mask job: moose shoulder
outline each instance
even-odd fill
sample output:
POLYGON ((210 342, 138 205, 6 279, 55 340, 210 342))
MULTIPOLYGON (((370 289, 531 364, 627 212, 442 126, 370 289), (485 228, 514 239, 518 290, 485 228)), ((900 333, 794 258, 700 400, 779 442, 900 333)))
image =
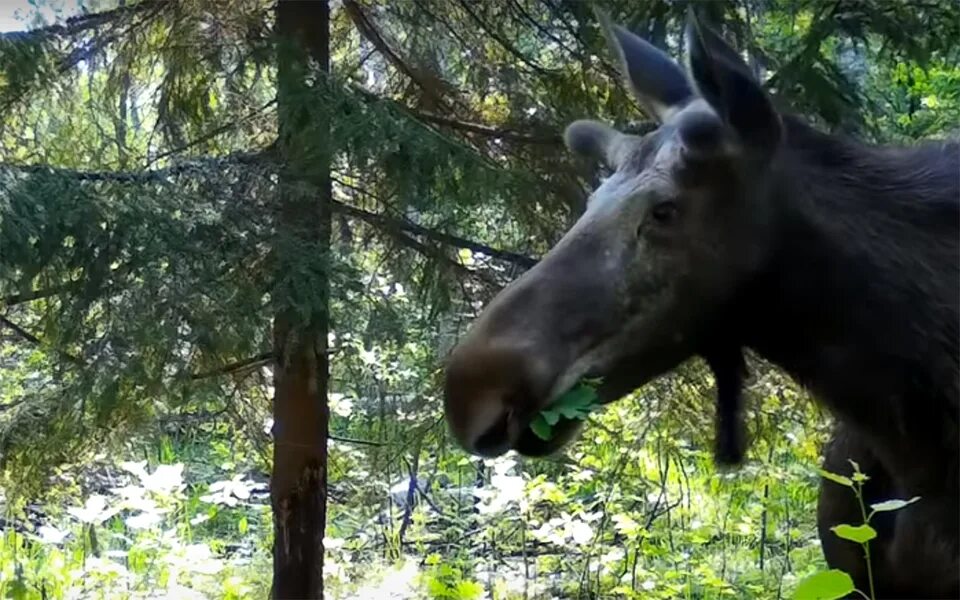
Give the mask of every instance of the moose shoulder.
MULTIPOLYGON (((960 144, 955 140, 907 148, 877 147, 821 133, 798 118, 780 113, 734 50, 691 17, 686 34, 688 69, 621 27, 602 23, 630 88, 660 127, 645 136, 628 135, 595 121, 577 121, 566 130, 570 150, 605 162, 613 174, 592 194, 584 214, 542 261, 501 292, 486 308, 447 360, 444 411, 453 434, 471 452, 492 457, 512 449, 531 457, 552 453, 577 436, 579 426, 568 422, 547 442, 530 432, 530 421, 584 376, 603 376, 600 397, 609 403, 697 354, 705 358, 718 377, 717 460, 736 463, 741 457, 740 392, 743 348, 751 349, 790 373, 831 410, 839 424, 825 452, 825 468, 848 473, 850 458, 872 477, 865 488, 866 502, 921 496, 921 500, 883 518, 871 546, 876 597, 957 597, 960 593, 960 317, 960 144)), ((860 589, 867 589, 862 549, 831 534, 831 525, 859 520, 859 507, 848 490, 824 481, 817 510, 826 562, 851 574, 860 589)))

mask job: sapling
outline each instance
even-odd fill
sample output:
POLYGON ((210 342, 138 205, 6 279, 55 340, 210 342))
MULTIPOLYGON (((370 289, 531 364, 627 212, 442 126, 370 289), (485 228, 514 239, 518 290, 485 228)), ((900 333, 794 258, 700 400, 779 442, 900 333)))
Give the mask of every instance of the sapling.
POLYGON ((894 499, 870 504, 871 511, 867 513, 863 497, 863 484, 869 480, 869 476, 861 472, 859 463, 848 459, 853 467, 853 472, 851 478, 820 469, 820 474, 828 480, 851 489, 859 504, 863 522, 857 525, 839 524, 830 529, 837 537, 862 545, 867 571, 868 593, 856 588, 850 575, 838 569, 817 572, 800 582, 794 594, 794 600, 832 600, 846 597, 850 594, 855 593, 869 600, 875 600, 874 582, 869 541, 877 537, 877 532, 869 523, 877 513, 899 510, 919 500, 916 496, 908 500, 894 499))

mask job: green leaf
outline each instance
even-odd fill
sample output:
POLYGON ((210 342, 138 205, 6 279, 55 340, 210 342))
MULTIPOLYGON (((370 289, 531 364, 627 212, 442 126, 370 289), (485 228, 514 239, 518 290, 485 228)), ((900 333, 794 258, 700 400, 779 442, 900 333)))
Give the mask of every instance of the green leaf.
POLYGON ((919 500, 920 496, 916 496, 908 500, 894 499, 869 505, 874 512, 882 512, 899 510, 919 500))
POLYGON ((597 395, 594 389, 585 385, 581 384, 576 386, 558 398, 550 407, 556 409, 564 408, 573 409, 587 408, 593 405, 597 395))
POLYGON ((558 412, 564 417, 568 419, 584 419, 588 416, 590 411, 577 407, 560 407, 555 410, 558 412))
POLYGON ((553 410, 545 410, 541 412, 540 417, 542 417, 548 425, 552 426, 558 424, 561 415, 553 410))
POLYGON ((546 420, 542 414, 536 417, 530 424, 530 429, 541 439, 548 442, 552 437, 552 427, 546 420))
POLYGON ((580 383, 561 396, 550 406, 550 410, 563 416, 569 419, 586 419, 594 408, 598 405, 597 401, 598 399, 596 391, 594 388, 584 383, 580 383))
POLYGON ((436 598, 447 598, 451 596, 451 590, 445 583, 435 578, 430 578, 427 583, 427 590, 431 597, 436 598))
POLYGON ((7 588, 6 597, 12 600, 19 600, 29 598, 29 589, 26 584, 21 578, 17 577, 7 588))
POLYGON ((481 584, 474 581, 464 580, 460 580, 456 585, 454 589, 454 595, 459 600, 474 600, 482 596, 484 590, 481 584))
POLYGON ((841 598, 856 590, 851 577, 846 572, 835 569, 815 573, 801 581, 793 595, 794 600, 833 600, 841 598))
POLYGON ((876 537, 878 533, 869 525, 865 524, 854 526, 846 524, 840 524, 830 529, 840 538, 863 544, 876 537))
POLYGON ((849 478, 838 474, 832 473, 822 469, 818 469, 821 476, 829 480, 847 487, 853 487, 853 481, 849 478))
POLYGON ((862 483, 870 479, 866 474, 862 473, 860 466, 857 462, 851 459, 847 459, 854 468, 854 472, 851 479, 855 482, 862 483))
POLYGON ((592 410, 598 405, 598 396, 592 384, 598 384, 600 380, 591 380, 590 384, 585 380, 572 388, 561 396, 546 409, 542 410, 540 414, 535 418, 530 427, 537 436, 544 440, 549 440, 552 436, 552 427, 558 423, 561 417, 572 420, 577 419, 583 420, 587 418, 592 410))

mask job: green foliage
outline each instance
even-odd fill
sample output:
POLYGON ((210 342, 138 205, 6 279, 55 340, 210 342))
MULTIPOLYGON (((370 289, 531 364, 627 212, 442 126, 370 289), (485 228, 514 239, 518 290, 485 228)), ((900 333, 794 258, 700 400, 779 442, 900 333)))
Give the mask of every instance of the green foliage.
POLYGON ((190 489, 185 484, 183 464, 160 464, 151 468, 144 462, 120 464, 121 470, 102 462, 96 466, 107 471, 115 486, 101 494, 89 495, 81 505, 69 505, 56 518, 48 514, 39 525, 26 520, 6 529, 0 539, 0 597, 29 599, 66 596, 128 598, 137 597, 137 589, 162 589, 176 597, 249 598, 264 594, 270 585, 261 575, 269 560, 269 547, 250 544, 255 538, 236 534, 232 526, 242 514, 257 515, 257 528, 271 526, 262 516, 269 514, 260 486, 240 475, 208 484, 195 478, 190 489), (226 555, 223 548, 232 546, 232 550, 226 555))
POLYGON ((552 427, 556 425, 561 418, 585 420, 593 410, 599 406, 596 388, 597 383, 584 381, 578 384, 563 394, 547 408, 541 411, 531 423, 530 428, 541 439, 548 440, 552 438, 552 427))
POLYGON ((820 572, 804 580, 797 588, 793 596, 794 600, 834 600, 842 598, 855 591, 854 583, 848 574, 839 570, 833 569, 820 572))
POLYGON ((854 526, 843 524, 830 528, 838 537, 858 543, 863 544, 875 538, 877 534, 873 528, 865 524, 854 526))
MULTIPOLYGON (((842 524, 831 527, 831 531, 840 538, 862 546, 867 567, 869 586, 869 595, 862 590, 856 590, 866 598, 875 598, 873 587, 873 571, 869 542, 877 537, 877 531, 868 523, 877 512, 885 512, 899 510, 918 500, 919 496, 906 500, 894 499, 872 504, 870 514, 866 512, 862 491, 863 484, 869 480, 869 476, 861 471, 858 463, 850 459, 853 472, 851 477, 845 476, 819 469, 820 475, 826 479, 850 489, 858 501, 864 521, 858 525, 842 524)), ((855 590, 854 584, 849 575, 841 571, 834 569, 815 573, 802 580, 794 597, 799 599, 814 598, 830 599, 843 597, 855 590)))
POLYGON ((484 591, 483 586, 474 581, 463 579, 462 570, 442 562, 441 556, 433 555, 426 559, 426 564, 433 567, 422 575, 428 596, 432 600, 476 600, 482 597, 484 591))

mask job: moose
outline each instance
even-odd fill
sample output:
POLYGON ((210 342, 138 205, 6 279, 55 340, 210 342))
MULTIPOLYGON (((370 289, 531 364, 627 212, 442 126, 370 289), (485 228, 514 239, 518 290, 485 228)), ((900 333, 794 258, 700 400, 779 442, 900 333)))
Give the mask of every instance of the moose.
MULTIPOLYGON (((560 421, 548 442, 530 431, 530 421, 584 377, 601 377, 600 402, 610 403, 695 356, 703 358, 716 376, 718 396, 717 462, 736 465, 743 457, 740 398, 746 349, 779 366, 833 414, 836 426, 824 451, 824 469, 849 476, 853 460, 870 478, 862 488, 866 503, 920 496, 920 500, 872 522, 879 535, 870 544, 876 598, 955 598, 960 596, 960 247, 960 140, 932 141, 908 147, 877 146, 820 131, 767 92, 735 50, 691 13, 685 28, 687 67, 601 14, 600 22, 632 94, 659 127, 643 136, 627 133, 590 119, 568 125, 563 136, 570 152, 605 164, 611 174, 592 193, 580 218, 538 263, 501 291, 485 308, 447 358, 444 373, 444 414, 454 438, 469 452, 490 458, 512 450, 531 458, 552 454, 576 438, 583 424, 579 420, 560 421)), ((863 549, 829 531, 835 524, 863 522, 859 504, 849 489, 822 479, 817 510, 818 531, 827 564, 850 574, 859 590, 869 589, 863 549)))

